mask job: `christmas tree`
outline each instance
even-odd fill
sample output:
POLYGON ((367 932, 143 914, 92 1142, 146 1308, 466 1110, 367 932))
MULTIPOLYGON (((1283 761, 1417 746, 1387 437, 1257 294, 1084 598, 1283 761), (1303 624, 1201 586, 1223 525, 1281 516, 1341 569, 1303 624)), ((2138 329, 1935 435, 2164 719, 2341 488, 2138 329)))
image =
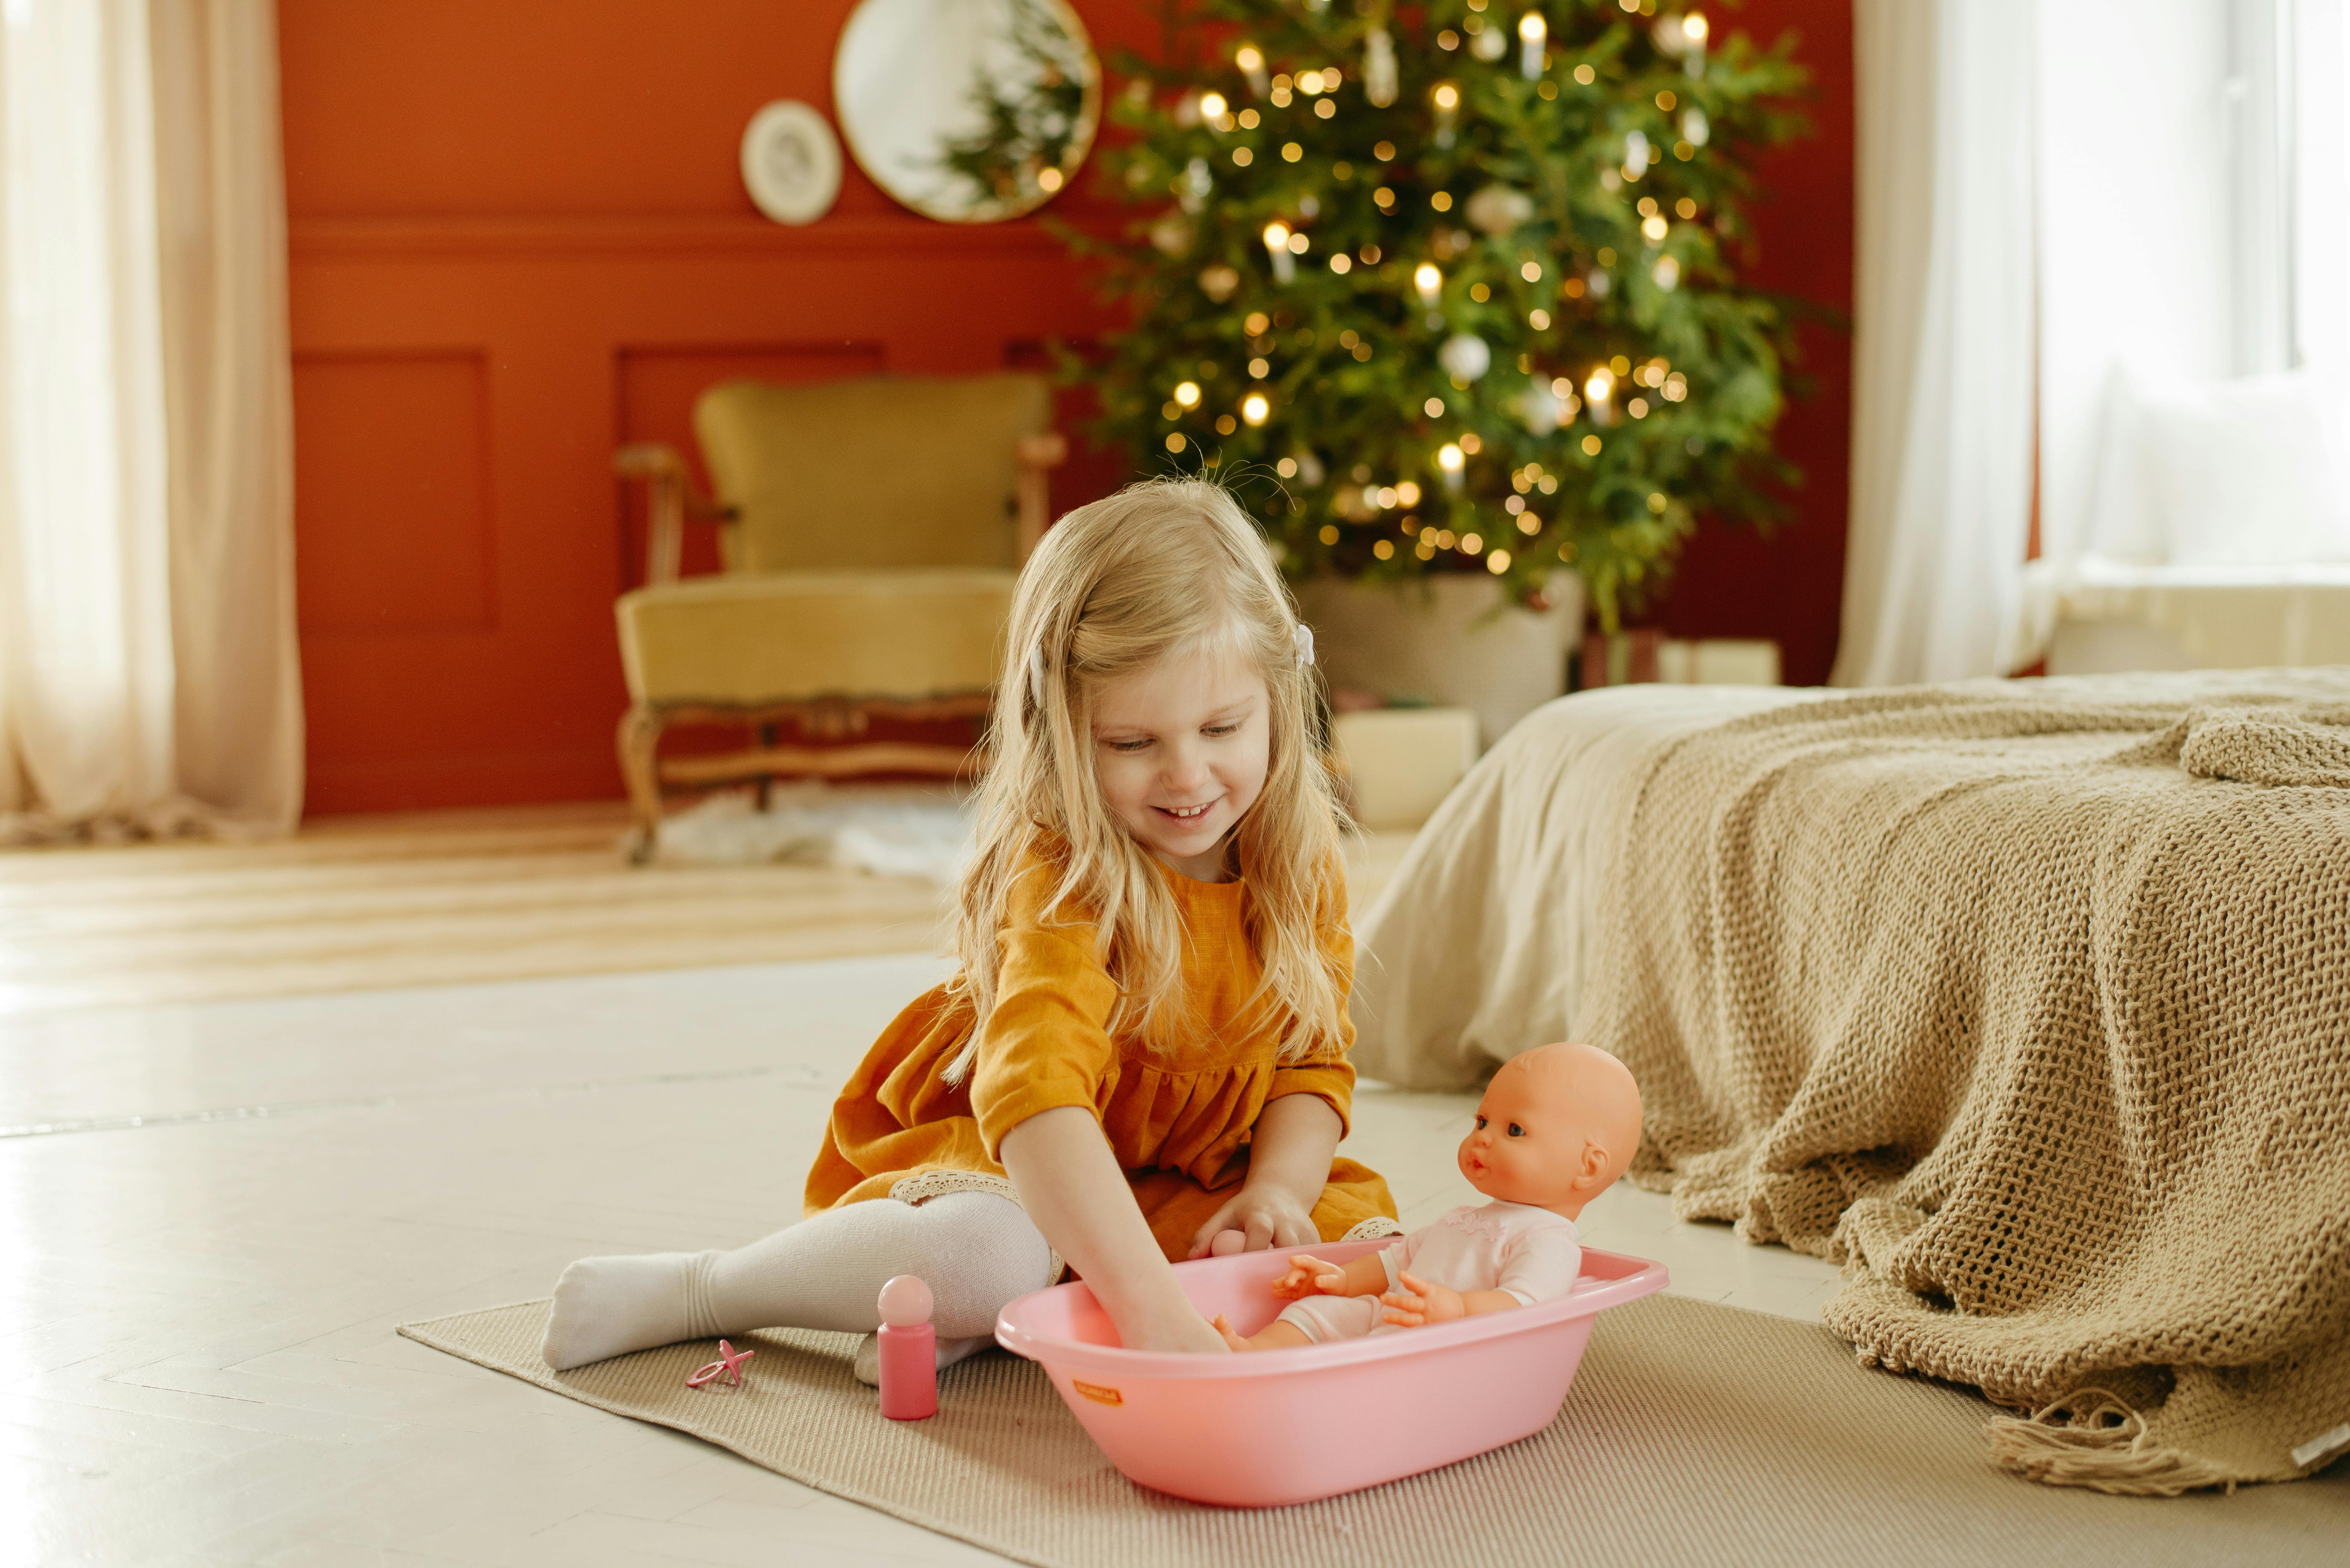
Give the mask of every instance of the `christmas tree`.
POLYGON ((1085 374, 1100 394, 1105 431, 1152 468, 1221 474, 1263 520, 1291 574, 1396 578, 1436 571, 1484 571, 1530 597, 1564 564, 1581 572, 1608 625, 1625 592, 1656 577, 1697 514, 1764 518, 1786 469, 1769 449, 1789 330, 1778 305, 1736 282, 1728 254, 1747 245, 1752 154, 1803 129, 1784 102, 1806 79, 1787 52, 1719 35, 1700 12, 1656 14, 1655 0, 1436 1, 1404 10, 1379 0, 1202 0, 1170 20, 1169 57, 1123 60, 1112 117, 1131 134, 1100 157, 1109 187, 1146 211, 1118 241, 1072 239, 1098 256, 1131 324, 1085 374))

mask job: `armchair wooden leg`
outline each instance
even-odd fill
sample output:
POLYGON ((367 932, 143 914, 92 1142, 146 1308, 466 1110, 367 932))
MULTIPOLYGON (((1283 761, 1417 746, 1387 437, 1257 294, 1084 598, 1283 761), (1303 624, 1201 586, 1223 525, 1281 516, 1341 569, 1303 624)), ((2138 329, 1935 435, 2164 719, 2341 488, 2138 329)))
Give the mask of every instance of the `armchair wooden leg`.
POLYGON ((655 852, 661 813, 661 795, 657 769, 657 748, 665 721, 660 711, 647 704, 635 704, 619 721, 617 735, 618 758, 631 804, 634 828, 628 851, 631 864, 643 865, 650 861, 655 852))

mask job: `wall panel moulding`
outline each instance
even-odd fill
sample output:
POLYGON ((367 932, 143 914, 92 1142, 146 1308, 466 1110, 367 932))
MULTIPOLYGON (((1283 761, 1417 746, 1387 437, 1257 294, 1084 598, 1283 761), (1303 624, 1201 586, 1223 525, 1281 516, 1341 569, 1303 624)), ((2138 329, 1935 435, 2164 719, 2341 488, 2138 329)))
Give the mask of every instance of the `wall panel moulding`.
POLYGON ((568 218, 506 217, 313 217, 293 220, 288 235, 291 253, 298 260, 348 256, 643 254, 682 255, 713 252, 744 252, 782 257, 856 253, 942 254, 946 253, 1029 255, 1057 260, 1066 254, 1058 242, 1037 224, 951 225, 913 219, 839 217, 801 228, 783 227, 758 217, 622 215, 568 218))

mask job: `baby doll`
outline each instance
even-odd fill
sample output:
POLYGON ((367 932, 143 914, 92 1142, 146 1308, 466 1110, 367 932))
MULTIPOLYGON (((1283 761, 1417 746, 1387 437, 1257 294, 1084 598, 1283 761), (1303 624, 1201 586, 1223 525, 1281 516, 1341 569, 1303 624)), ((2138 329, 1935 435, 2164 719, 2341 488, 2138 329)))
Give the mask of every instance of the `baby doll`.
POLYGON ((1581 1264, 1575 1219, 1624 1171, 1639 1140, 1642 1106, 1632 1075, 1615 1057, 1586 1044, 1548 1044, 1516 1057, 1497 1072, 1481 1101, 1474 1127, 1460 1147, 1459 1168, 1492 1202, 1458 1209, 1385 1249, 1341 1267, 1300 1252, 1272 1289, 1293 1303, 1262 1331, 1244 1340, 1219 1315, 1213 1324, 1235 1351, 1285 1348, 1440 1322, 1561 1298, 1571 1289, 1581 1264))

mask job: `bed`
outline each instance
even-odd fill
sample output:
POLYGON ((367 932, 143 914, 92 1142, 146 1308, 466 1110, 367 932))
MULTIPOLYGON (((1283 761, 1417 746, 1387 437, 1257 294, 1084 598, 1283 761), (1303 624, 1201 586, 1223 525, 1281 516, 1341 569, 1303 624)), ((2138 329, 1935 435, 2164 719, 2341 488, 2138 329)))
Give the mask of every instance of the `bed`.
POLYGON ((1825 1314, 1866 1363, 1971 1384, 2015 1413, 1991 1431, 2000 1461, 2043 1480, 2152 1493, 2306 1475, 2350 1449, 2350 667, 1952 684, 1858 693, 1648 686, 1607 689, 1553 702, 1518 725, 1453 792, 1358 926, 1356 1064, 1366 1075, 1412 1088, 1466 1088, 1514 1053, 1555 1038, 1588 1039, 1622 1055, 1643 1085, 1648 1128, 1633 1178, 1673 1196, 1677 1213, 1845 1263, 1848 1283, 1825 1314))

